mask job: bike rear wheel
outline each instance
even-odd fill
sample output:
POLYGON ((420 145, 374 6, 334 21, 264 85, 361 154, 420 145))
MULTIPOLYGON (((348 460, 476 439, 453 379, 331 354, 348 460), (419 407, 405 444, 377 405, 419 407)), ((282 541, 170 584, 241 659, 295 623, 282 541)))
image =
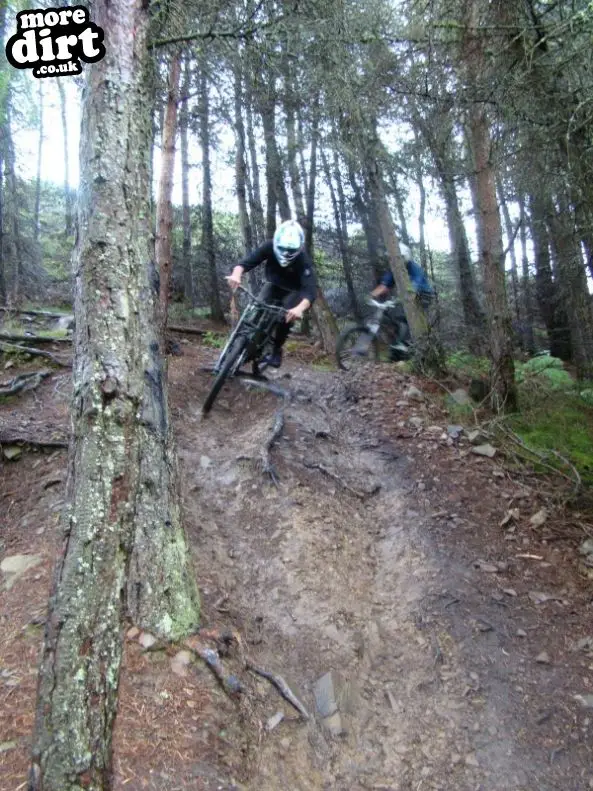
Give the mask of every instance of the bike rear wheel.
POLYGON ((238 362, 240 357, 244 352, 247 342, 246 337, 237 336, 228 351, 220 369, 217 374, 213 384, 203 405, 202 410, 202 414, 208 414, 212 407, 225 381, 235 366, 238 362))
POLYGON ((338 365, 340 369, 347 371, 353 370, 359 362, 377 361, 379 358, 379 345, 376 336, 372 335, 365 326, 357 326, 349 329, 339 335, 336 346, 336 356, 338 365))

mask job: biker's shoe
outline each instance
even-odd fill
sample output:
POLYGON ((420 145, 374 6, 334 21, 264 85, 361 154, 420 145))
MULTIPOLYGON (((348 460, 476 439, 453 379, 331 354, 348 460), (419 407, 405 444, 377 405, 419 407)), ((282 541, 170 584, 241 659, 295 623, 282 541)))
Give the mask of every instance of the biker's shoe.
POLYGON ((408 346, 402 342, 398 342, 390 345, 390 361, 395 362, 406 360, 409 356, 410 350, 408 346))
POLYGON ((268 366, 274 368, 280 368, 282 364, 282 350, 274 350, 273 353, 269 354, 264 357, 263 362, 268 366))

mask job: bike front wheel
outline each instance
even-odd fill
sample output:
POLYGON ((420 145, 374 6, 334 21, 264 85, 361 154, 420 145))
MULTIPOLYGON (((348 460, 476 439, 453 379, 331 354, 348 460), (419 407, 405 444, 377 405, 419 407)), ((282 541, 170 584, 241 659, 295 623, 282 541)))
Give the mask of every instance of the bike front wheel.
POLYGON ((247 341, 245 337, 237 336, 233 342, 227 353, 220 369, 216 375, 215 379, 202 408, 202 414, 208 414, 212 407, 224 383, 231 372, 240 365, 240 357, 244 354, 247 341))
POLYGON ((346 371, 352 371, 360 362, 377 361, 379 358, 379 345, 376 336, 370 333, 366 327, 362 326, 357 326, 349 329, 339 335, 336 346, 336 357, 339 368, 346 371))

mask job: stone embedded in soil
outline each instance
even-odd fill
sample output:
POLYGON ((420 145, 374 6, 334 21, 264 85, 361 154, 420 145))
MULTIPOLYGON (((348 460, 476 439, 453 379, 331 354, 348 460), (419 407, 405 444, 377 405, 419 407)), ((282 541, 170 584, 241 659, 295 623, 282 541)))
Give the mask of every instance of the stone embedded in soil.
POLYGON ((200 466, 202 469, 206 469, 210 467, 212 465, 212 461, 208 456, 204 455, 200 456, 200 466))
POLYGON ((184 677, 188 675, 188 666, 192 660, 192 655, 190 651, 182 650, 175 654, 175 656, 171 658, 170 665, 172 672, 179 676, 184 677))
POLYGON ((542 508, 529 519, 531 526, 538 528, 544 525, 548 518, 548 513, 546 509, 542 508))
POLYGON ((463 430, 463 426, 457 425, 447 425, 447 435, 453 439, 458 439, 461 434, 462 434, 463 430))
POLYGON ((331 735, 336 736, 340 736, 344 731, 340 714, 336 711, 333 715, 323 718, 323 726, 328 730, 331 735))
POLYGON ((536 662, 542 664, 550 664, 551 661, 549 656, 547 652, 543 650, 536 658, 536 662))
POLYGON ((419 429, 423 426, 424 422, 424 418, 417 416, 411 416, 408 421, 409 425, 413 428, 419 429))
POLYGON ((126 635, 127 639, 132 640, 136 638, 140 633, 140 631, 137 626, 133 626, 127 631, 126 635))
POLYGON ((33 568, 42 562, 43 558, 37 555, 22 554, 5 557, 0 564, 0 569, 6 576, 6 589, 10 590, 16 581, 31 568, 33 568))
POLYGON ((157 638, 151 634, 143 631, 140 635, 138 639, 139 644, 144 648, 149 648, 153 646, 157 642, 157 638))
POLYGON ((471 399, 467 391, 462 388, 459 388, 451 393, 451 396, 456 403, 460 405, 466 405, 471 403, 471 399))
POLYGON ((521 629, 517 629, 516 634, 519 637, 523 638, 527 637, 527 633, 525 630, 521 629))
POLYGON ((23 451, 22 447, 15 445, 6 445, 2 447, 2 453, 7 460, 11 461, 15 461, 22 455, 23 451))
POLYGON ((471 753, 465 756, 465 765, 469 767, 475 768, 479 768, 479 763, 475 754, 471 753))
POLYGON ((593 709, 593 694, 577 694, 573 696, 583 707, 589 709, 593 709))
POLYGON ((406 399, 415 401, 419 401, 421 402, 425 400, 425 397, 421 390, 420 390, 414 386, 409 386, 403 395, 406 399))
POLYGON ((482 456, 490 458, 494 457, 497 451, 492 445, 488 444, 479 445, 472 448, 472 453, 482 456))
POLYGON ((317 710, 322 717, 329 717, 337 711, 338 707, 336 697, 336 693, 334 685, 334 674, 330 671, 316 681, 313 689, 317 710))
POLYGON ((0 743, 0 754, 4 753, 16 748, 17 746, 17 742, 15 741, 5 741, 7 742, 0 743))
POLYGON ((278 711, 276 714, 269 718, 266 723, 266 730, 270 732, 276 728, 284 718, 284 714, 282 711, 278 711))
POLYGON ((580 554, 586 556, 593 555, 593 539, 589 538, 583 542, 580 546, 579 550, 580 554))

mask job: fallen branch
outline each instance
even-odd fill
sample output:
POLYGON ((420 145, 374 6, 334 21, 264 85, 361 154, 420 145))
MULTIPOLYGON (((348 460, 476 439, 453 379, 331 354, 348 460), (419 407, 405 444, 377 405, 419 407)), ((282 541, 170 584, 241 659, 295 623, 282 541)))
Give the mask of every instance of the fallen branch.
POLYGON ((42 345, 48 343, 72 343, 72 338, 64 336, 50 336, 28 335, 16 334, 0 332, 0 340, 22 343, 36 343, 42 345))
POLYGON ((65 362, 55 355, 49 352, 32 347, 26 347, 15 344, 2 342, 0 339, 0 350, 9 353, 19 353, 41 357, 45 359, 49 359, 53 363, 62 367, 71 367, 71 362, 65 362))
POLYGON ((168 324, 166 330, 174 332, 203 336, 209 331, 189 326, 178 325, 174 325, 168 324))
POLYGON ((37 372, 22 374, 15 377, 5 384, 0 384, 0 395, 6 396, 9 395, 14 395, 24 390, 27 391, 36 388, 47 377, 51 375, 50 371, 43 370, 37 372))
POLYGON ((379 491, 380 485, 375 486, 370 492, 362 492, 355 489, 345 482, 341 477, 334 473, 323 465, 318 463, 303 461, 304 466, 309 469, 317 469, 327 476, 331 478, 341 485, 345 489, 355 496, 363 500, 379 491))
POLYGON ((29 315, 39 316, 51 318, 57 318, 72 317, 72 314, 39 310, 28 310, 17 308, 0 307, 0 312, 4 312, 12 314, 29 315))

